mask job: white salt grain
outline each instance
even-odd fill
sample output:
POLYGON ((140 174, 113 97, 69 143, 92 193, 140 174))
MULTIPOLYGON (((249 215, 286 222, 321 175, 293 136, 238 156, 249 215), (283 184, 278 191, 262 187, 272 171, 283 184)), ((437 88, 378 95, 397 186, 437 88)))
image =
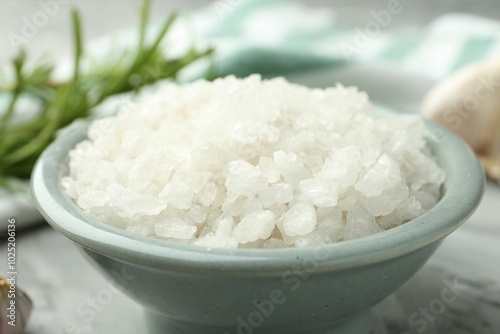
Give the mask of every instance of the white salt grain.
POLYGON ((198 194, 198 201, 203 205, 207 207, 209 207, 214 201, 217 196, 217 189, 216 185, 212 182, 207 182, 198 194))
POLYGON ((259 192, 259 197, 261 202, 265 208, 268 208, 275 204, 282 204, 289 203, 293 198, 293 188, 290 184, 284 183, 276 183, 267 188, 264 189, 259 192))
POLYGON ((281 176, 274 162, 271 158, 264 156, 260 157, 258 168, 259 167, 262 173, 262 174, 266 176, 269 183, 273 183, 278 182, 281 176))
POLYGON ((229 172, 225 184, 228 190, 236 194, 245 195, 243 196, 251 197, 258 193, 262 189, 266 188, 268 184, 267 179, 258 168, 247 162, 242 160, 232 161, 228 166, 229 172))
POLYGON ((154 227, 151 226, 146 224, 142 224, 138 223, 140 224, 136 224, 129 226, 126 227, 126 230, 139 235, 148 236, 153 235, 155 234, 155 230, 154 227))
POLYGON ((346 225, 344 231, 344 240, 348 240, 357 238, 373 234, 382 231, 383 229, 377 225, 376 221, 374 216, 367 211, 361 204, 357 204, 347 213, 347 220, 346 225))
POLYGON ((172 207, 180 209, 189 209, 192 203, 192 199, 194 194, 190 191, 189 187, 186 183, 179 180, 174 180, 170 183, 166 184, 162 191, 159 194, 159 200, 162 202, 172 206, 172 207))
POLYGON ((132 217, 135 215, 157 215, 167 206, 164 204, 159 202, 156 197, 148 194, 137 193, 129 190, 117 183, 111 183, 106 189, 109 195, 110 201, 109 201, 116 210, 126 217, 132 217))
POLYGON ((93 191, 91 192, 85 193, 78 197, 77 204, 83 209, 89 209, 91 208, 104 206, 105 204, 109 202, 110 198, 108 193, 104 191, 93 191))
POLYGON ((376 163, 369 167, 362 176, 355 186, 355 189, 367 196, 378 196, 385 190, 396 186, 401 183, 401 178, 399 168, 396 162, 386 154, 382 154, 376 163))
POLYGON ((209 248, 256 248, 303 247, 357 238, 400 225, 424 213, 438 202, 445 175, 434 160, 425 140, 423 122, 416 116, 381 118, 374 113, 366 95, 355 88, 340 86, 323 89, 313 89, 289 83, 283 77, 264 81, 257 74, 244 79, 231 76, 208 82, 202 80, 183 86, 170 83, 163 83, 114 116, 95 121, 88 130, 89 138, 78 144, 69 153, 69 175, 61 178, 61 184, 68 196, 88 214, 111 225, 138 234, 209 248))
POLYGON ((262 211, 259 213, 254 213, 249 215, 242 219, 238 225, 233 229, 232 237, 242 244, 259 240, 264 240, 269 238, 275 226, 275 219, 273 214, 269 211, 262 211))
POLYGON ((335 183, 316 178, 304 180, 299 183, 300 189, 304 195, 308 197, 315 206, 320 207, 332 207, 336 206, 338 197, 338 191, 337 184, 335 183))
POLYGON ((189 209, 188 214, 189 218, 193 220, 196 223, 200 224, 204 222, 206 220, 207 216, 206 212, 199 205, 193 204, 193 206, 189 209))
POLYGON ((154 228, 157 235, 163 237, 169 238, 184 239, 191 239, 196 231, 198 229, 194 226, 189 225, 181 219, 177 218, 172 218, 168 219, 164 222, 156 224, 154 228))
POLYGON ((217 221, 216 225, 214 226, 215 232, 215 236, 220 237, 229 237, 231 236, 234 225, 234 221, 233 221, 232 217, 225 217, 217 221))
POLYGON ((193 242, 194 245, 207 248, 221 248, 232 249, 238 247, 238 241, 228 237, 217 236, 212 233, 206 235, 199 238, 193 242))
POLYGON ((315 227, 317 222, 316 211, 312 205, 303 203, 300 203, 293 206, 285 213, 284 218, 283 228, 286 235, 291 237, 300 235, 304 235, 313 231, 315 227))
POLYGON ((311 177, 312 175, 311 171, 307 169, 299 158, 298 158, 296 153, 287 153, 283 151, 276 151, 273 156, 276 165, 280 173, 284 178, 288 182, 298 189, 298 184, 303 180, 311 177))

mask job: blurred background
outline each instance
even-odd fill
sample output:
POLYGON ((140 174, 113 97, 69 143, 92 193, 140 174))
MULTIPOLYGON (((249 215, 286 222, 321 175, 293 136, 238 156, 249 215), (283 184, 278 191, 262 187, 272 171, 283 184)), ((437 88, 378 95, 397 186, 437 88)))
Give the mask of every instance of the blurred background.
MULTIPOLYGON (((44 54, 48 52, 56 54, 69 51, 70 40, 69 27, 70 22, 68 14, 71 8, 76 7, 81 13, 85 23, 85 38, 89 40, 123 27, 134 25, 138 22, 137 10, 140 6, 141 0, 82 0, 78 1, 66 0, 60 0, 60 10, 39 32, 26 46, 34 56, 44 54)), ((441 15, 453 12, 470 13, 493 19, 500 19, 500 4, 494 0, 404 0, 400 2, 409 8, 394 16, 388 29, 399 30, 404 29, 409 31, 422 29, 426 25, 441 15)), ((370 13, 373 10, 377 11, 387 7, 388 0, 301 0, 300 2, 315 7, 327 7, 333 9, 336 15, 336 22, 340 25, 348 27, 361 26, 373 19, 370 13)), ((20 32, 24 24, 23 17, 29 18, 40 10, 40 2, 48 2, 35 0, 2 0, 0 4, 0 36, 5 36, 10 32, 20 32)), ((159 0, 153 2, 153 17, 160 18, 173 10, 190 11, 202 9, 215 12, 220 1, 196 0, 159 0)), ((3 38, 0 44, 0 63, 4 63, 16 53, 15 49, 3 38)), ((228 4, 239 2, 238 0, 227 1, 228 4)))

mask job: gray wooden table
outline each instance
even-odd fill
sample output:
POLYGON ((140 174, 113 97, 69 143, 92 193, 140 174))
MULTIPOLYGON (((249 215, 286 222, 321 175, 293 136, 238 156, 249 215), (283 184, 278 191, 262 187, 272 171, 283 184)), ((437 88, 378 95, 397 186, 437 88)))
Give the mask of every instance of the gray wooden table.
MULTIPOLYGON (((466 224, 449 236, 427 264, 408 282, 395 293, 375 307, 374 334, 426 333, 431 334, 500 334, 500 225, 497 208, 500 201, 500 187, 489 183, 482 205, 466 224), (441 292, 451 284, 458 286, 455 298, 448 296, 452 302, 444 302, 441 292)), ((27 330, 27 334, 112 334, 116 333, 125 334, 146 333, 141 307, 124 295, 113 293, 113 297, 109 304, 100 307, 91 322, 81 309, 89 309, 90 302, 104 289, 110 289, 109 284, 83 256, 71 242, 48 226, 41 226, 21 234, 18 239, 19 261, 19 285, 29 293, 34 301, 35 308, 27 330)), ((7 257, 3 247, 0 254, 3 261, 7 257)))
MULTIPOLYGON (((482 205, 466 224, 447 238, 429 262, 407 284, 374 308, 375 320, 373 332, 379 334, 426 333, 430 334, 463 333, 500 334, 500 220, 499 215, 500 187, 489 182, 482 205), (441 292, 455 283, 454 298, 444 301, 441 292)), ((120 293, 115 293, 109 303, 96 310, 92 320, 82 314, 82 309, 104 289, 109 289, 109 284, 83 257, 72 243, 44 223, 34 228, 18 232, 18 286, 26 290, 32 297, 35 307, 27 330, 27 334, 68 334, 75 333, 112 334, 117 333, 126 334, 146 333, 141 307, 120 293)), ((108 32, 137 22, 137 10, 140 0, 84 0, 71 2, 81 10, 85 24, 86 39, 91 39, 108 32)), ((47 53, 60 55, 69 52, 68 13, 70 6, 61 0, 58 9, 46 24, 38 28, 26 44, 30 54, 41 55, 47 53)), ((494 1, 446 1, 434 2, 428 0, 416 2, 411 11, 397 19, 393 28, 406 26, 414 28, 429 22, 432 18, 453 8, 495 17, 499 11, 494 1)), ((31 17, 41 10, 40 3, 34 0, 1 0, 0 8, 0 65, 5 65, 15 52, 8 39, 10 33, 19 33, 23 27, 23 18, 31 17)), ((362 24, 371 10, 386 7, 386 1, 340 1, 312 0, 307 3, 335 6, 345 24, 362 24)), ((178 7, 189 10, 214 3, 202 0, 177 1, 154 1, 155 17, 178 7)), ((6 273, 6 249, 3 242, 0 248, 0 274, 6 273)), ((364 87, 369 93, 371 87, 364 87)))

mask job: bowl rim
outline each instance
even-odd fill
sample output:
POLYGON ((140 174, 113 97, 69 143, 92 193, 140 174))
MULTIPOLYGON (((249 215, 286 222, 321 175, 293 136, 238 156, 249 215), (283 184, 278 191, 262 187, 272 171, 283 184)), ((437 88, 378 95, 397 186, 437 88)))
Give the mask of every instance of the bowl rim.
MULTIPOLYGON (((92 218, 75 205, 64 193, 59 181, 67 168, 67 152, 87 136, 87 129, 91 120, 74 124, 65 129, 43 153, 35 165, 31 180, 31 194, 36 207, 51 226, 70 239, 85 248, 117 260, 143 266, 191 272, 246 273, 250 271, 257 275, 264 275, 287 272, 292 268, 319 271, 327 271, 362 266, 384 261, 410 253, 440 240, 457 228, 472 214, 479 204, 484 191, 485 175, 474 153, 465 142, 446 129, 426 120, 427 141, 439 164, 447 173, 444 194, 438 203, 426 213, 397 227, 365 237, 335 243, 298 248, 272 249, 212 249, 193 245, 179 244, 140 235, 111 226, 92 218)), ((377 107, 382 114, 402 115, 400 113, 377 107)))

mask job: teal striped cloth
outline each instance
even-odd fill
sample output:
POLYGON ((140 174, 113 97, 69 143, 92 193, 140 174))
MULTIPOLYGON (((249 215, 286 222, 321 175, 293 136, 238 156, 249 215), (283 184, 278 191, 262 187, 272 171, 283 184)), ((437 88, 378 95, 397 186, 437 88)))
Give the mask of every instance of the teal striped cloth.
POLYGON ((382 8, 371 13, 371 19, 363 25, 352 27, 345 27, 338 25, 334 8, 309 7, 299 2, 274 0, 220 0, 214 2, 211 7, 195 16, 192 20, 202 22, 197 28, 207 42, 215 46, 218 52, 217 61, 217 75, 234 74, 244 76, 253 73, 261 73, 268 76, 283 74, 328 66, 341 66, 348 63, 361 62, 389 63, 437 79, 441 78, 472 62, 497 56, 500 52, 500 22, 465 14, 450 14, 440 17, 423 29, 399 32, 390 26, 395 15, 409 15, 403 12, 412 8, 382 8))

